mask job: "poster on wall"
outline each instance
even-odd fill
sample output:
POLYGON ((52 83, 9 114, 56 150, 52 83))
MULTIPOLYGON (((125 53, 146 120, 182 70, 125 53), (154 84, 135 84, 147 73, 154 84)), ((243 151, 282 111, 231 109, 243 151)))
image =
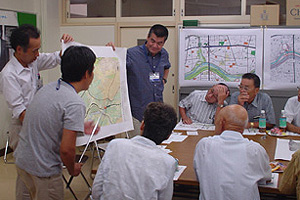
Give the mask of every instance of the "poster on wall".
POLYGON ((14 51, 13 50, 10 46, 10 44, 9 40, 12 30, 16 28, 18 26, 17 13, 17 12, 10 11, 6 11, 0 10, 0 39, 1 44, 0 61, 0 72, 8 61, 11 57, 14 51))
POLYGON ((300 86, 300 29, 278 28, 269 28, 265 29, 264 40, 265 45, 264 50, 264 89, 275 90, 294 90, 298 86, 300 86))
POLYGON ((241 77, 243 74, 248 72, 255 73, 262 78, 262 66, 263 44, 263 30, 259 28, 252 29, 248 28, 244 29, 222 29, 200 28, 182 28, 178 31, 180 32, 179 51, 179 86, 210 86, 220 82, 225 82, 228 86, 235 87, 240 83, 241 77))

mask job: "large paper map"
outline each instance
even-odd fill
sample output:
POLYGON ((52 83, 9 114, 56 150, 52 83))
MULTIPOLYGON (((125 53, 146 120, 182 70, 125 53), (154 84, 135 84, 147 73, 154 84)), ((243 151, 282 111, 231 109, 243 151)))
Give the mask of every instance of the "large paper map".
POLYGON ((300 83, 300 33, 300 29, 265 29, 265 45, 264 80, 264 89, 287 89, 296 88, 300 83), (280 81, 280 84, 277 82, 280 81))
POLYGON ((261 76, 262 67, 261 63, 262 59, 262 40, 263 32, 259 29, 181 29, 180 34, 179 79, 180 86, 190 86, 211 85, 217 82, 227 82, 228 85, 235 86, 240 82, 241 76, 245 73, 250 72, 255 73, 261 76))
MULTIPOLYGON (((132 121, 129 102, 127 86, 126 71, 126 48, 117 48, 114 52, 111 47, 105 47, 87 46, 93 50, 97 58, 95 64, 94 75, 94 79, 88 90, 79 93, 83 99, 86 105, 86 120, 92 120, 96 123, 99 119, 100 132, 92 138, 92 141, 98 140, 103 138, 133 129, 132 121)), ((76 142, 77 146, 86 144, 89 140, 89 136, 78 136, 76 142)), ((83 45, 74 42, 63 46, 64 49, 71 45, 83 45)))

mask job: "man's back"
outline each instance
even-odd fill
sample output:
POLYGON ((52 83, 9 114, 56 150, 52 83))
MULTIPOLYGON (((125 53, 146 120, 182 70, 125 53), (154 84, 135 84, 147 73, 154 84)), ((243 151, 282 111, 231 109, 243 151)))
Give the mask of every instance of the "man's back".
POLYGON ((115 139, 110 143, 98 170, 93 186, 93 199, 144 199, 142 200, 151 199, 171 199, 173 192, 173 179, 176 166, 175 165, 175 159, 158 148, 156 146, 154 142, 142 136, 137 136, 129 140, 127 139, 115 139))
POLYGON ((225 131, 219 136, 204 138, 198 143, 195 151, 194 164, 195 169, 200 186, 200 195, 199 199, 212 200, 218 199, 219 200, 238 200, 242 199, 245 200, 250 199, 248 200, 260 199, 257 185, 258 181, 270 180, 271 176, 271 172, 269 164, 269 159, 263 147, 256 143, 242 137, 240 133, 232 131, 225 131))

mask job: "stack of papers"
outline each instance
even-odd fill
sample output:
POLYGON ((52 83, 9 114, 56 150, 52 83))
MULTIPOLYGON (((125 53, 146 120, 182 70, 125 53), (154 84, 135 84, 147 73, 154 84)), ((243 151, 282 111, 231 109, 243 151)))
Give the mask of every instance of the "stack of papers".
MULTIPOLYGON (((277 159, 287 160, 290 161, 292 157, 292 154, 298 149, 290 150, 289 143, 290 140, 288 139, 279 139, 278 137, 276 147, 274 159, 276 160, 277 159)), ((300 143, 300 141, 295 141, 293 142, 300 143)))
POLYGON ((163 141, 162 143, 165 144, 170 144, 172 142, 181 142, 185 140, 188 136, 184 135, 180 135, 181 133, 179 134, 171 134, 171 135, 168 139, 163 141))
POLYGON ((184 166, 178 165, 177 168, 176 172, 175 172, 173 180, 176 181, 178 180, 180 176, 186 168, 188 166, 184 166))
POLYGON ((278 178, 279 174, 277 173, 272 173, 272 176, 271 181, 265 184, 260 184, 259 182, 259 186, 261 187, 276 188, 278 187, 278 178))
POLYGON ((191 131, 202 130, 215 130, 215 128, 214 124, 210 124, 198 123, 187 124, 183 124, 181 120, 176 126, 174 129, 175 130, 191 131))

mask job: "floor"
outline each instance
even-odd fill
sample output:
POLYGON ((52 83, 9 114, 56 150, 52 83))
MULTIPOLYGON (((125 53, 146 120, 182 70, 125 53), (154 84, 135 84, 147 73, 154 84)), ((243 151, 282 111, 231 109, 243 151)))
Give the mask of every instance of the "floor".
MULTIPOLYGON (((0 200, 15 200, 15 190, 16 172, 15 165, 11 162, 13 162, 13 157, 11 152, 7 158, 8 163, 5 163, 3 157, 0 157, 0 200)), ((176 185, 175 183, 174 189, 173 200, 181 200, 198 199, 199 190, 197 186, 191 187, 192 186, 176 185)), ((71 185, 76 194, 77 198, 81 200, 86 198, 89 193, 89 189, 84 181, 81 176, 77 176, 79 177, 74 178, 71 185)), ((91 151, 87 151, 86 155, 90 156, 88 160, 83 167, 83 172, 89 183, 91 186, 93 181, 92 176, 90 176, 92 156, 91 151)), ((290 200, 296 200, 296 197, 284 197, 265 194, 261 196, 261 200, 277 200, 281 199, 290 200)), ((65 200, 74 200, 74 198, 69 190, 65 188, 65 200)), ((97 169, 100 160, 96 159, 93 165, 93 169, 97 169)), ((63 170, 64 175, 68 178, 68 174, 66 170, 63 170)))

